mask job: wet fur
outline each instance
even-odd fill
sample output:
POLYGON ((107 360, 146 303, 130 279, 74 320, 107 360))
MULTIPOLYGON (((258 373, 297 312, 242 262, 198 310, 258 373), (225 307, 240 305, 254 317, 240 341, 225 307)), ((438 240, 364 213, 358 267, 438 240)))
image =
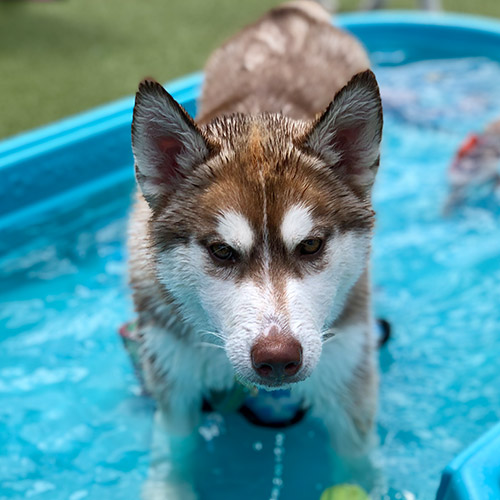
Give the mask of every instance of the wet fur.
MULTIPOLYGON (((277 8, 219 48, 207 64, 199 114, 195 123, 156 82, 145 81, 138 92, 134 114, 133 141, 137 179, 141 188, 130 224, 130 274, 142 343, 142 360, 150 390, 158 401, 160 429, 175 436, 192 436, 200 417, 202 398, 212 391, 231 389, 236 376, 260 385, 251 367, 250 348, 256 337, 272 323, 297 338, 303 347, 304 368, 291 388, 302 396, 305 405, 325 422, 337 452, 349 455, 362 453, 369 447, 377 398, 377 375, 373 352, 368 263, 374 218, 370 193, 379 162, 379 146, 382 122, 378 89, 362 47, 349 35, 330 26, 328 14, 313 2, 298 1, 277 8), (306 206, 303 216, 326 243, 321 255, 311 261, 299 260, 283 240, 289 230, 282 225, 290 210, 299 211, 306 206), (205 248, 220 237, 219 231, 235 232, 233 245, 239 250, 238 265, 226 266, 213 263, 205 248)), ((152 479, 166 481, 168 496, 186 498, 195 493, 176 475, 153 470, 152 479)))

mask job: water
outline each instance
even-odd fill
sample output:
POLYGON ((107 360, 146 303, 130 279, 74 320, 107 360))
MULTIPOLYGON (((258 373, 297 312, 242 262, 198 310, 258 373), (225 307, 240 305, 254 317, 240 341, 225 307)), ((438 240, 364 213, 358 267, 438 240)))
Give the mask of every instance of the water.
POLYGON ((374 275, 377 314, 389 318, 394 327, 394 338, 381 354, 382 379, 379 422, 382 460, 389 484, 396 491, 410 490, 419 499, 433 498, 441 468, 457 453, 500 419, 500 375, 497 362, 500 352, 500 201, 495 199, 472 200, 449 218, 442 218, 441 211, 447 195, 446 170, 452 156, 467 133, 481 130, 486 123, 500 116, 500 94, 491 81, 500 74, 497 63, 477 59, 414 64, 406 67, 382 68, 378 71, 384 96, 406 96, 402 102, 411 104, 411 109, 393 110, 387 106, 383 165, 375 193, 378 224, 374 248, 374 275))
MULTIPOLYGON (((442 470, 451 458, 500 419, 500 372, 497 367, 500 348, 500 209, 493 198, 470 201, 447 219, 440 214, 447 192, 445 172, 451 156, 469 131, 479 131, 489 121, 500 116, 500 65, 484 59, 424 62, 377 69, 385 104, 385 129, 382 166, 374 193, 378 220, 373 259, 376 313, 391 320, 395 336, 380 354, 382 376, 378 428, 381 443, 377 455, 386 477, 385 499, 432 499, 442 470)), ((49 223, 41 219, 2 237, 0 267, 0 498, 67 500, 136 499, 148 466, 153 403, 143 395, 115 330, 133 315, 126 279, 125 231, 133 184, 126 183, 52 215, 49 223)), ((206 499, 318 500, 321 491, 329 485, 324 432, 318 423, 307 419, 284 430, 256 428, 237 415, 208 414, 201 430, 201 461, 208 465, 200 473, 201 489, 206 499)))

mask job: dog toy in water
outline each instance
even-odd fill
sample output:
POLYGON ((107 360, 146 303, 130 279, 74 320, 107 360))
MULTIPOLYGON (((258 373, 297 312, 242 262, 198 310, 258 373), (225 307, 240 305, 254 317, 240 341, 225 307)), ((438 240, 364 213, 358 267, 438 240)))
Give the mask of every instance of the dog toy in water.
POLYGON ((320 500, 369 500, 368 494, 359 486, 351 484, 342 484, 340 485, 336 485, 328 488, 321 494, 320 500))

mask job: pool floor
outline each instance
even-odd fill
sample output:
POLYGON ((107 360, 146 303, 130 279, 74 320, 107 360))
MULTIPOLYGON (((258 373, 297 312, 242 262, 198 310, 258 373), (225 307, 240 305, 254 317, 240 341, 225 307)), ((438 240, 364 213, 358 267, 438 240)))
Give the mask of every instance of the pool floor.
MULTIPOLYGON (((447 193, 446 170, 452 156, 468 132, 481 130, 486 123, 500 116, 500 66, 486 58, 424 62, 376 69, 384 100, 385 122, 382 164, 373 197, 378 219, 374 244, 373 275, 376 314, 391 321, 395 336, 380 353, 382 378, 378 422, 379 447, 376 457, 385 479, 381 499, 432 499, 435 494, 442 469, 455 455, 500 419, 500 307, 500 202, 491 195, 470 199, 446 219, 441 213, 447 193)), ((0 263, 0 498, 67 500, 137 499, 148 465, 153 403, 142 393, 116 331, 120 324, 134 317, 126 275, 126 217, 132 197, 133 182, 125 182, 108 193, 96 194, 92 200, 79 201, 14 230, 2 244, 0 263)), ((203 499, 319 500, 320 492, 328 486, 328 463, 321 424, 309 419, 284 430, 254 428, 239 415, 208 414, 202 426, 199 481, 203 499)))

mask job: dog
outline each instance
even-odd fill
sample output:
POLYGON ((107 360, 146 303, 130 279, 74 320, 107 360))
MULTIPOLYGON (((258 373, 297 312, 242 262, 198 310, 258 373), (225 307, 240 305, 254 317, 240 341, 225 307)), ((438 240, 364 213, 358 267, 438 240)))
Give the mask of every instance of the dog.
POLYGON ((148 388, 157 402, 150 473, 143 492, 145 498, 197 499, 189 462, 194 454, 203 400, 212 392, 231 391, 237 383, 267 391, 288 388, 309 412, 322 419, 330 435, 332 450, 347 457, 363 456, 372 441, 378 382, 370 301, 369 262, 374 216, 370 195, 379 163, 382 128, 382 109, 378 86, 364 49, 354 37, 332 26, 329 13, 314 1, 297 0, 275 8, 220 47, 208 60, 196 122, 155 80, 145 80, 139 85, 133 114, 132 141, 138 192, 129 230, 130 278, 138 321, 142 366, 148 388))

